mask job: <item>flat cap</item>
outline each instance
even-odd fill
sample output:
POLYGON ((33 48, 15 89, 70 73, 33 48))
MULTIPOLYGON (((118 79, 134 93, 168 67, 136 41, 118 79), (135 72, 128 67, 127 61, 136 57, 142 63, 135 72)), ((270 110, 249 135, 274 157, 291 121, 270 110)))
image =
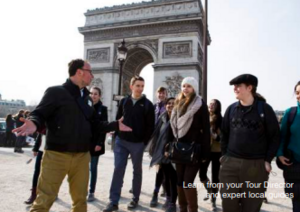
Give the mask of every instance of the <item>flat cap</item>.
POLYGON ((243 74, 241 75, 240 75, 236 77, 229 82, 230 85, 234 85, 243 83, 252 85, 256 87, 258 86, 258 81, 257 77, 253 76, 255 75, 247 74, 243 74))

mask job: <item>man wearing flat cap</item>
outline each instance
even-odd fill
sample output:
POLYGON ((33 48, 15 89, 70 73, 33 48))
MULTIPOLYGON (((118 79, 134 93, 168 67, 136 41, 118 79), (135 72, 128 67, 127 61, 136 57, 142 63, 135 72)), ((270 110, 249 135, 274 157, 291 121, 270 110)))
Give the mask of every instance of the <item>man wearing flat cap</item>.
POLYGON ((275 156, 279 146, 280 136, 279 127, 276 116, 271 106, 267 104, 265 99, 256 92, 258 84, 258 78, 250 74, 243 74, 232 79, 229 84, 234 86, 234 92, 238 101, 228 107, 224 116, 222 127, 221 147, 222 151, 220 174, 220 182, 224 185, 236 185, 238 186, 228 188, 225 186, 221 190, 222 204, 224 212, 259 212, 264 198, 269 174, 271 171, 271 161, 275 156), (236 195, 235 198, 226 198, 227 194, 236 195))
POLYGON ((230 81, 230 85, 237 85, 242 83, 252 85, 256 87, 258 86, 258 81, 257 77, 253 76, 255 75, 247 74, 243 74, 241 75, 240 75, 236 77, 230 81))

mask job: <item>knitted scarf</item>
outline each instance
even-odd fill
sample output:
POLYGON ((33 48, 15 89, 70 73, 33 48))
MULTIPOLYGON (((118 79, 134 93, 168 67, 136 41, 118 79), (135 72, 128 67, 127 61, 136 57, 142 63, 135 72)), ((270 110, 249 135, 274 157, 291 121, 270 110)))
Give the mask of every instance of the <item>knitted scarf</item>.
POLYGON ((193 117, 195 113, 199 110, 202 105, 202 99, 200 96, 196 96, 192 102, 190 104, 187 109, 186 113, 180 117, 179 118, 180 114, 178 109, 173 110, 171 116, 170 121, 172 130, 175 137, 181 138, 186 135, 186 134, 190 128, 193 121, 193 117))

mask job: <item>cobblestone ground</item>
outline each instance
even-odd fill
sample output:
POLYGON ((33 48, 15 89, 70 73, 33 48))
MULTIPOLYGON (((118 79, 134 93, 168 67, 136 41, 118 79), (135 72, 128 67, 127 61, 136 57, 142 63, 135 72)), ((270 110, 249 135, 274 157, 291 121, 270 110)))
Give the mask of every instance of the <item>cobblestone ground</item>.
MULTIPOLYGON (((9 148, 0 148, 0 191, 1 207, 0 212, 18 212, 29 211, 29 207, 22 203, 29 197, 34 166, 34 160, 31 164, 26 164, 26 161, 32 157, 31 149, 27 148, 23 154, 19 154, 13 153, 13 149, 9 148)), ((88 203, 88 212, 101 212, 108 202, 108 196, 113 170, 113 154, 109 149, 104 156, 100 156, 98 171, 98 181, 95 195, 97 199, 94 203, 88 203)), ((149 163, 150 161, 146 153, 144 156, 143 167, 143 180, 142 191, 139 204, 141 205, 134 211, 163 211, 162 204, 164 202, 164 198, 160 197, 159 199, 160 205, 156 208, 150 208, 149 205, 151 199, 154 186, 155 172, 155 168, 149 169, 149 163)), ((65 179, 59 193, 59 198, 53 205, 50 212, 66 212, 70 211, 71 205, 71 200, 68 191, 68 185, 65 179)), ((261 212, 273 212, 278 211, 282 212, 287 211, 292 211, 292 205, 290 199, 280 197, 278 198, 269 199, 269 203, 263 205, 261 212)), ((131 161, 128 159, 128 165, 124 180, 124 184, 122 192, 122 197, 119 205, 120 211, 127 211, 127 203, 130 201, 131 197, 129 190, 131 186, 132 174, 132 168, 131 161)), ((203 201, 205 193, 204 188, 198 188, 198 195, 199 211, 211 211, 211 207, 209 201, 203 201)), ((276 176, 270 175, 270 184, 279 183, 283 183, 282 173, 276 166, 274 162, 272 170, 278 174, 276 176)), ((283 188, 268 188, 268 194, 283 195, 283 188)), ((220 198, 218 198, 217 203, 218 211, 222 211, 220 198)), ((195 182, 199 183, 199 180, 198 176, 195 182)))

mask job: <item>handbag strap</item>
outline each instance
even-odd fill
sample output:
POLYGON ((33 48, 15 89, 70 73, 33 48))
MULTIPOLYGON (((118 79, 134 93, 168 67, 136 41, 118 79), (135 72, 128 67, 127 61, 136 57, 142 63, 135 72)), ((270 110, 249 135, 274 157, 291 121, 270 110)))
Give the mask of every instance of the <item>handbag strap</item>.
MULTIPOLYGON (((178 117, 176 112, 176 141, 178 143, 179 140, 178 138, 178 122, 177 121, 178 121, 178 117)), ((178 112, 178 111, 177 111, 178 112)))

